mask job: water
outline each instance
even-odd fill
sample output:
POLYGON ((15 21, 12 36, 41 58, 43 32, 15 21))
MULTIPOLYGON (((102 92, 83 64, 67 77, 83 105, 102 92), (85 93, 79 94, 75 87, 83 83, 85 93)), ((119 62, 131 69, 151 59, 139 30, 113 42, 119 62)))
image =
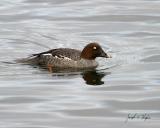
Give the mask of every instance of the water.
POLYGON ((143 128, 159 128, 160 124, 159 120, 160 118, 160 0, 118 0, 79 0, 59 0, 55 1, 49 0, 1 0, 0 5, 0 97, 0 128, 76 128, 111 128, 118 127, 123 128, 128 127, 132 128, 136 127, 143 128), (41 52, 52 48, 67 47, 81 49, 90 41, 98 41, 104 49, 112 54, 113 58, 108 60, 102 59, 98 59, 100 65, 96 71, 65 73, 50 73, 46 70, 38 67, 13 63, 15 59, 26 57, 33 53, 41 52))

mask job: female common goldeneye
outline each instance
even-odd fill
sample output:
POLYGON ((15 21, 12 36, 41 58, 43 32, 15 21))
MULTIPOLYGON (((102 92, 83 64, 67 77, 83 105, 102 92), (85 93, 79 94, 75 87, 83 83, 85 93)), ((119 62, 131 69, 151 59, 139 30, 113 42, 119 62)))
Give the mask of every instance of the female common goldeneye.
POLYGON ((20 62, 34 64, 38 64, 47 66, 50 71, 51 71, 52 67, 53 69, 55 68, 64 69, 68 68, 77 69, 82 69, 95 68, 99 65, 98 64, 95 60, 96 57, 100 57, 111 58, 111 56, 104 52, 100 45, 99 44, 94 42, 95 43, 90 43, 84 47, 84 48, 82 51, 74 49, 66 48, 64 48, 52 49, 48 51, 35 54, 32 54, 32 56, 26 59, 22 59, 22 60, 18 62, 20 62))

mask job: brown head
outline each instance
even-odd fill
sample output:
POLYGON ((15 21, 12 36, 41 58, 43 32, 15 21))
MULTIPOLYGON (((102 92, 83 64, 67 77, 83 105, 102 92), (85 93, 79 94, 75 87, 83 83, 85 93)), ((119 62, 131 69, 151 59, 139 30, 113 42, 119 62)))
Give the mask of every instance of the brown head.
POLYGON ((91 43, 87 45, 86 45, 82 51, 81 54, 81 58, 92 60, 93 60, 97 57, 111 58, 112 57, 107 54, 107 52, 106 54, 98 43, 91 43))

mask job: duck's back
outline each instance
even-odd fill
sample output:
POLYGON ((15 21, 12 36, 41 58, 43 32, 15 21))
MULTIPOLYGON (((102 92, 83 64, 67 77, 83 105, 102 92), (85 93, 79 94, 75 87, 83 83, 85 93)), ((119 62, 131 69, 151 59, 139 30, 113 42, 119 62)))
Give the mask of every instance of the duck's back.
POLYGON ((39 53, 37 54, 33 54, 33 56, 42 57, 40 56, 44 55, 42 56, 49 55, 53 57, 62 58, 66 58, 77 61, 78 60, 80 59, 81 51, 75 49, 65 48, 60 48, 58 49, 54 49, 44 52, 39 53))

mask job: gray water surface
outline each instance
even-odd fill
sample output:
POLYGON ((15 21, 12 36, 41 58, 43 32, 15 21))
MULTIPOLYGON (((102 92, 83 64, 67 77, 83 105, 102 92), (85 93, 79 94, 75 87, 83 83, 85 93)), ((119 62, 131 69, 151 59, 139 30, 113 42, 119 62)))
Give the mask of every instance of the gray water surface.
POLYGON ((160 128, 160 34, 160 0, 105 0, 26 0, 1 0, 0 3, 0 128, 116 128, 160 128), (27 57, 32 54, 44 51, 52 48, 67 47, 71 48, 82 49, 87 43, 93 41, 99 41, 104 50, 109 52, 113 58, 107 60, 103 58, 98 58, 99 66, 95 71, 59 73, 50 73, 45 69, 35 66, 19 64, 14 62, 15 59, 27 57), (149 117, 146 119, 143 117, 149 117))

